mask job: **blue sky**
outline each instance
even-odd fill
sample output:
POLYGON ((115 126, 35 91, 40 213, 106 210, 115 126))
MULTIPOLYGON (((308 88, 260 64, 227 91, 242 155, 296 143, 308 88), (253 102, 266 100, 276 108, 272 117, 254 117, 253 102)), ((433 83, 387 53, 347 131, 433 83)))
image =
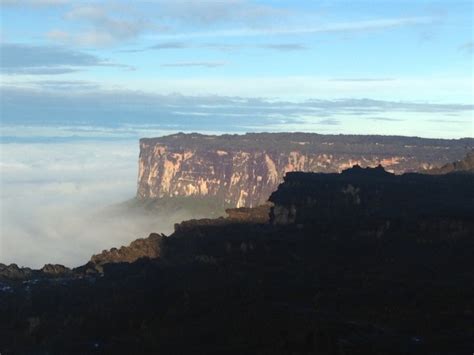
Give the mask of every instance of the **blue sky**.
MULTIPOLYGON (((473 6, 471 1, 368 1, 276 1, 227 0, 127 1, 3 0, 1 4, 2 124, 12 132, 12 126, 19 125, 64 128, 91 127, 139 127, 130 134, 137 135, 144 130, 192 130, 213 131, 300 130, 324 133, 395 134, 451 138, 473 136, 473 6)), ((118 134, 111 129, 109 135, 118 134)))

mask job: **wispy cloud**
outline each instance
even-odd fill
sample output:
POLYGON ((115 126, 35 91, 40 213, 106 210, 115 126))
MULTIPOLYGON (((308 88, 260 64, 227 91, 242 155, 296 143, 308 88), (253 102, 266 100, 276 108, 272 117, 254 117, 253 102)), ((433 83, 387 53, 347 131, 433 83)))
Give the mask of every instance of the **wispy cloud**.
POLYGON ((164 42, 143 48, 132 49, 128 49, 120 50, 120 52, 127 53, 138 53, 147 51, 151 51, 181 49, 185 49, 192 48, 195 46, 191 43, 183 42, 164 42))
POLYGON ((202 62, 186 62, 166 63, 160 65, 163 67, 199 67, 214 68, 223 66, 227 64, 227 62, 215 61, 204 61, 202 62))
POLYGON ((286 52, 289 51, 297 51, 306 50, 309 48, 306 46, 301 44, 293 43, 283 43, 279 44, 266 44, 258 46, 258 48, 268 49, 282 51, 286 52))
POLYGON ((1 72, 5 74, 24 75, 57 75, 73 73, 83 70, 79 68, 67 67, 34 67, 12 68, 5 68, 1 67, 1 72))
POLYGON ((366 78, 336 78, 330 79, 331 81, 340 82, 373 82, 392 81, 396 79, 391 78, 372 78, 368 77, 366 78))
MULTIPOLYGON (((458 124, 464 124, 471 123, 472 125, 472 120, 471 122, 467 120, 449 119, 431 119, 428 121, 432 122, 441 123, 453 124, 451 123, 458 124)), ((474 131, 474 128, 473 129, 474 131)))
POLYGON ((50 46, 32 45, 9 43, 0 43, 1 72, 7 74, 57 75, 79 71, 89 67, 105 66, 130 68, 130 67, 110 62, 102 59, 94 55, 60 46, 50 46))
POLYGON ((244 28, 220 30, 209 32, 192 32, 171 34, 155 35, 151 37, 158 38, 192 38, 223 37, 240 37, 263 36, 290 35, 299 35, 323 33, 354 32, 359 32, 381 30, 400 27, 419 25, 425 25, 434 23, 437 19, 433 17, 424 16, 426 17, 410 17, 392 18, 358 21, 334 23, 316 26, 296 27, 278 27, 256 28, 244 28))
POLYGON ((67 4, 71 2, 71 0, 0 0, 0 5, 8 5, 12 6, 16 5, 25 6, 51 6, 62 5, 67 4))
POLYGON ((402 119, 386 117, 365 117, 366 119, 375 121, 390 122, 398 122, 403 121, 402 119))
POLYGON ((328 125, 332 126, 339 125, 341 122, 339 120, 333 119, 325 119, 318 121, 317 124, 322 125, 328 125))
POLYGON ((33 81, 32 84, 45 90, 71 90, 78 91, 89 90, 87 91, 98 89, 100 88, 100 85, 96 83, 80 80, 41 80, 39 81, 33 81))
POLYGON ((176 49, 189 48, 190 46, 191 45, 183 42, 166 42, 164 43, 160 43, 149 47, 150 50, 170 49, 176 49))
POLYGON ((196 26, 207 26, 222 23, 240 23, 254 26, 270 21, 287 17, 292 12, 286 8, 274 6, 266 4, 260 4, 253 1, 243 0, 179 0, 177 1, 157 1, 154 3, 158 5, 157 17, 166 20, 170 20, 196 26))
POLYGON ((120 50, 120 52, 131 53, 139 53, 148 51, 194 49, 207 49, 227 52, 245 49, 251 49, 255 48, 258 49, 280 51, 285 52, 306 50, 310 48, 300 43, 279 43, 257 44, 247 44, 243 43, 239 44, 217 43, 196 43, 181 41, 170 41, 160 43, 150 46, 144 48, 120 50))
POLYGON ((459 46, 458 49, 461 52, 467 54, 473 54, 474 52, 474 41, 468 41, 459 46))
MULTIPOLYGON (((413 125, 431 119, 447 119, 447 115, 458 113, 456 120, 466 119, 465 126, 460 125, 458 131, 459 136, 468 135, 469 122, 468 118, 474 113, 474 104, 443 104, 404 102, 363 99, 348 99, 330 100, 314 99, 296 102, 277 100, 209 95, 205 96, 161 95, 129 90, 107 90, 103 88, 94 88, 93 83, 81 82, 76 85, 68 81, 55 83, 48 80, 30 82, 28 87, 3 86, 0 93, 3 99, 1 111, 4 124, 34 124, 39 122, 58 125, 69 124, 87 124, 93 126, 109 126, 147 124, 159 125, 163 129, 173 129, 231 131, 250 130, 266 126, 268 130, 277 125, 282 125, 294 129, 313 130, 319 126, 337 126, 337 129, 368 130, 385 134, 393 134, 392 129, 399 127, 398 134, 407 134, 405 121, 409 120, 413 125), (380 125, 368 125, 362 120, 369 120, 390 122, 390 129, 380 132, 380 125), (344 123, 352 123, 347 128, 344 123)), ((423 122, 419 127, 427 127, 423 122)), ((423 135, 429 135, 428 129, 423 135)))
POLYGON ((65 20, 80 23, 84 28, 80 31, 73 32, 60 29, 56 29, 49 31, 46 35, 49 39, 63 43, 72 44, 90 47, 96 47, 109 46, 136 38, 141 34, 152 27, 149 21, 132 11, 128 12, 118 6, 110 7, 100 4, 79 5, 72 8, 63 16, 65 20))

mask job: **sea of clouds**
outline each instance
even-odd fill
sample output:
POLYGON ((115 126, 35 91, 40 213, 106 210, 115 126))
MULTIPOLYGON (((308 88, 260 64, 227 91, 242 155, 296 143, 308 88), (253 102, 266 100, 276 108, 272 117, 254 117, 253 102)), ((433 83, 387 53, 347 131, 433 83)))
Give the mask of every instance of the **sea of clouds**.
POLYGON ((93 254, 109 248, 128 244, 134 239, 148 236, 150 232, 171 232, 173 223, 187 217, 179 214, 164 218, 157 215, 120 212, 109 213, 109 207, 135 197, 136 190, 139 148, 138 139, 118 139, 114 140, 65 138, 57 139, 38 137, 34 139, 4 142, 0 143, 0 263, 15 263, 19 265, 37 268, 46 263, 58 263, 70 266, 76 266, 86 263, 93 254))

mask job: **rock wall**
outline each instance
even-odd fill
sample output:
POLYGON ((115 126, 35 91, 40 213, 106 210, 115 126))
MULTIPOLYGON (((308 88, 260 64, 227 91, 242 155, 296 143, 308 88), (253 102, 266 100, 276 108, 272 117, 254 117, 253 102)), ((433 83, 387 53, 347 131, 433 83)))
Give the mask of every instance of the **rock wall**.
POLYGON ((159 258, 161 251, 161 244, 165 236, 161 234, 152 233, 148 238, 142 238, 135 240, 128 246, 123 246, 119 248, 113 248, 109 250, 104 250, 100 253, 92 256, 90 262, 96 266, 110 263, 125 262, 133 262, 141 258, 159 258))
POLYGON ((407 233, 412 229, 426 232, 432 236, 436 235, 452 237, 462 237, 474 233, 474 176, 470 174, 450 174, 444 175, 410 174, 396 175, 386 172, 381 166, 376 168, 367 168, 355 167, 344 171, 340 174, 327 174, 294 172, 286 175, 283 182, 269 199, 274 205, 271 210, 270 222, 275 225, 296 225, 302 228, 308 226, 324 226, 336 224, 340 227, 346 226, 350 235, 350 230, 364 228, 379 224, 386 229, 395 223, 398 227, 405 228, 407 233))
POLYGON ((339 172, 357 164, 364 167, 382 165, 389 171, 399 174, 408 171, 426 171, 463 157, 468 149, 474 145, 474 139, 456 140, 440 140, 402 137, 362 136, 328 136, 315 134, 293 133, 273 134, 263 133, 258 134, 211 136, 196 134, 178 134, 159 138, 141 139, 137 196, 139 200, 192 196, 217 198, 223 206, 238 207, 252 207, 264 203, 282 180, 285 173, 294 171, 317 172, 339 172))

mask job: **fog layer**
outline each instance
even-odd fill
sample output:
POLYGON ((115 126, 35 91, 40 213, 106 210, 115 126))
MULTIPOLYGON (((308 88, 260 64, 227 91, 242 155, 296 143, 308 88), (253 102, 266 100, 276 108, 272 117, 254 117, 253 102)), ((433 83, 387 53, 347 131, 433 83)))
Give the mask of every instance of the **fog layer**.
POLYGON ((136 213, 108 213, 108 206, 125 201, 135 196, 139 148, 137 140, 132 139, 111 142, 95 141, 60 143, 0 143, 0 192, 1 196, 0 213, 0 263, 16 263, 21 266, 40 267, 46 263, 60 263, 69 266, 78 266, 88 261, 91 255, 105 249, 130 243, 134 239, 147 236, 151 232, 170 233, 173 223, 187 217, 180 215, 162 217, 136 213))

